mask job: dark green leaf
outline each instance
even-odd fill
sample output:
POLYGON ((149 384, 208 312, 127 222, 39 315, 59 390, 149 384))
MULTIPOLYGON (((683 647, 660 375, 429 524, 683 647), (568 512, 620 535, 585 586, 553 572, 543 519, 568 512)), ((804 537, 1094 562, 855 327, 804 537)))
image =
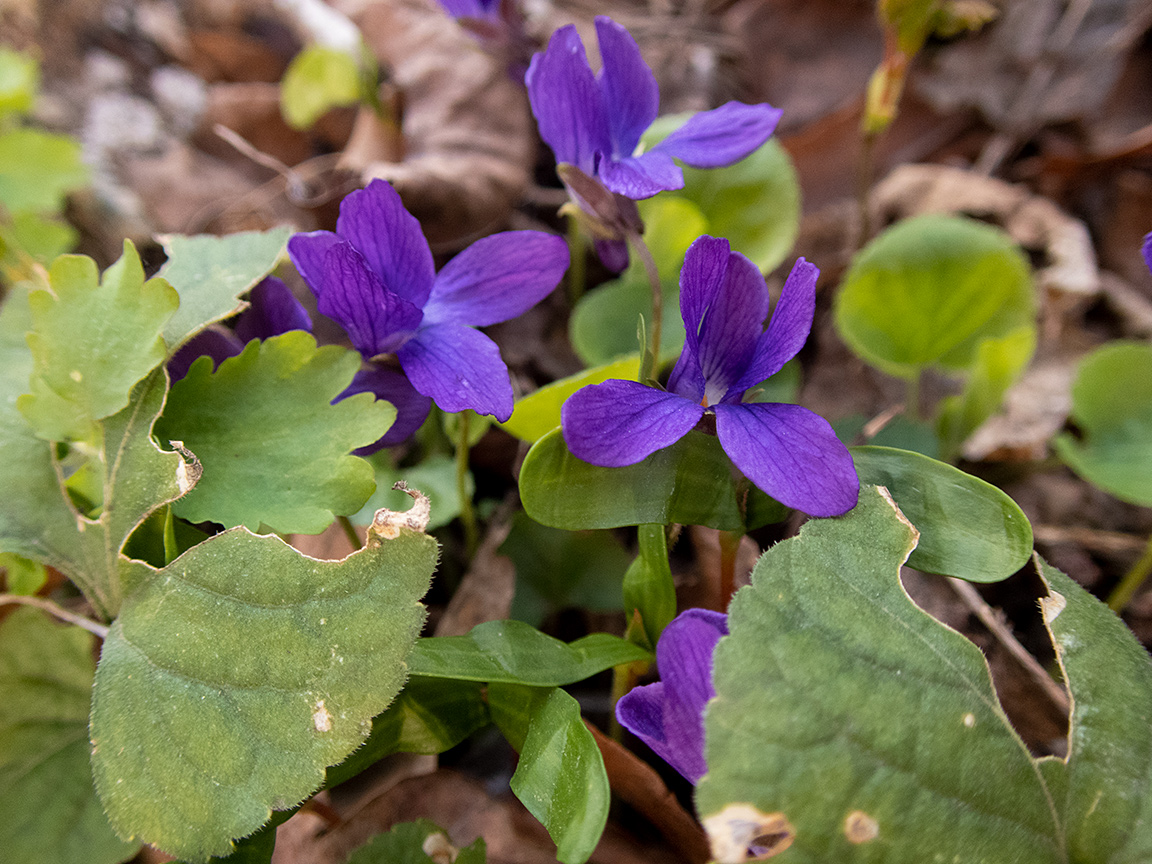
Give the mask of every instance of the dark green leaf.
POLYGON ((468 634, 460 636, 423 638, 417 642, 408 660, 410 674, 484 682, 501 682, 539 686, 556 686, 577 682, 616 665, 650 659, 648 652, 626 641, 605 633, 595 633, 567 644, 548 636, 519 620, 489 621, 476 626, 468 634))
POLYGON ((974 582, 993 582, 1006 578, 1025 564, 1031 554, 1033 541, 1031 526, 1020 508, 1001 490, 950 465, 910 451, 874 446, 850 448, 861 483, 886 486, 902 511, 920 532, 919 543, 909 559, 909 565, 926 572, 956 576, 974 582))

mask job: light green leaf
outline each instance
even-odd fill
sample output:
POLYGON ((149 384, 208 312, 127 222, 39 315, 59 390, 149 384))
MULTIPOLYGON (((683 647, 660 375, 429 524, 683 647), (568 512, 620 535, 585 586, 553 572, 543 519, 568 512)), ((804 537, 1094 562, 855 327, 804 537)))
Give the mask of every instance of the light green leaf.
POLYGON ((488 690, 493 718, 511 744, 521 755, 510 785, 515 795, 545 827, 557 846, 556 858, 565 864, 582 864, 591 856, 604 830, 610 801, 610 790, 602 758, 594 738, 582 721, 577 700, 558 688, 547 689, 495 683, 488 690))
POLYGON ((140 259, 131 243, 125 240, 123 256, 98 279, 96 264, 88 257, 71 255, 58 258, 49 270, 50 290, 36 290, 29 297, 33 324, 27 338, 34 362, 30 393, 18 399, 18 407, 40 438, 57 441, 68 439, 91 440, 96 433, 94 423, 126 407, 132 387, 163 361, 167 351, 160 332, 179 304, 177 294, 165 280, 157 278, 146 281, 140 259))
POLYGON ((668 556, 668 542, 664 525, 638 525, 639 553, 626 572, 623 582, 625 620, 632 626, 634 614, 639 614, 641 626, 649 648, 656 645, 662 632, 675 616, 677 603, 674 583, 668 556))
POLYGON ((123 842, 114 835, 94 790, 89 759, 88 718, 93 672, 92 650, 94 637, 82 629, 52 623, 43 612, 21 607, 0 623, 0 736, 0 845, 4 860, 26 864, 114 864, 134 856, 140 844, 123 842))
POLYGON ((516 402, 513 414, 507 422, 497 425, 523 441, 534 442, 560 425, 560 410, 567 398, 581 388, 611 379, 636 380, 640 366, 640 355, 634 353, 602 365, 550 383, 516 402))
POLYGON ((32 595, 36 593, 46 584, 48 575, 44 565, 39 562, 11 553, 0 553, 0 569, 4 574, 3 590, 9 593, 21 595, 32 595))
POLYGON ((288 124, 296 129, 307 129, 331 108, 357 103, 362 95, 361 74, 356 59, 344 51, 320 45, 312 45, 305 48, 293 58, 282 80, 280 98, 281 111, 288 124))
MULTIPOLYGON (((537 440, 524 460, 519 479, 521 497, 527 514, 542 524, 573 530, 608 528, 649 523, 668 524, 697 524, 732 531, 744 529, 732 476, 733 469, 716 438, 694 430, 673 445, 655 453, 636 465, 608 469, 583 462, 568 451, 559 428, 537 440)), ((748 528, 783 520, 789 511, 753 487, 748 491, 748 528)))
POLYGON ((1033 537, 1030 523, 1015 502, 999 489, 950 465, 910 451, 874 446, 850 448, 861 483, 885 486, 903 513, 920 531, 919 543, 909 559, 909 565, 925 572, 954 576, 975 582, 993 582, 1006 578, 1026 564, 1032 552, 1033 537))
POLYGON ((414 675, 385 712, 372 719, 372 730, 364 744, 343 762, 327 770, 325 786, 330 788, 355 776, 372 764, 390 754, 400 752, 434 755, 450 749, 490 722, 481 682, 433 678, 414 675))
POLYGON ((421 819, 416 821, 396 824, 386 833, 378 835, 365 845, 354 851, 348 859, 347 864, 442 864, 446 860, 451 860, 453 864, 486 864, 486 847, 483 838, 478 838, 468 847, 458 850, 451 846, 446 832, 429 820, 421 819), (433 857, 428 852, 440 853, 433 857))
POLYGON ((19 128, 0 134, 0 204, 10 212, 27 211, 42 213, 57 213, 62 209, 65 195, 88 184, 89 173, 81 158, 81 149, 77 142, 67 137, 25 128, 19 128))
POLYGON ((1058 455, 1074 470, 1094 484, 1123 500, 1152 507, 1152 347, 1144 343, 1113 342, 1095 351, 1081 362, 1072 389, 1072 418, 1083 434, 1080 440, 1067 433, 1058 436, 1053 442, 1058 455))
POLYGON ((255 530, 262 524, 284 533, 319 533, 337 516, 358 511, 373 491, 373 471, 365 461, 348 453, 382 437, 396 415, 394 407, 365 393, 329 404, 350 383, 361 362, 358 354, 336 346, 317 348, 314 337, 303 331, 293 331, 259 342, 252 340, 240 355, 225 360, 213 374, 211 358, 199 358, 184 378, 172 387, 167 408, 156 429, 161 440, 179 440, 202 461, 204 476, 195 489, 173 506, 175 514, 192 522, 213 521, 229 527, 243 525, 255 530))
MULTIPOLYGON (((78 232, 65 222, 28 212, 20 212, 13 215, 10 222, 0 224, 0 248, 7 246, 10 253, 17 251, 46 266, 56 258, 73 248, 78 238, 78 232)), ((19 272, 23 263, 16 257, 3 256, 0 266, 19 272)))
POLYGON ((404 660, 426 616, 419 602, 437 562, 435 540, 404 529, 395 540, 375 540, 341 562, 307 559, 277 538, 234 529, 206 540, 163 569, 127 598, 105 641, 96 676, 91 722, 95 784, 115 829, 123 836, 136 836, 175 855, 197 860, 230 852, 232 840, 255 831, 275 809, 289 809, 321 785, 326 767, 339 763, 364 741, 373 716, 383 712, 408 675, 404 660))
POLYGON ((511 530, 498 552, 511 558, 516 571, 516 586, 511 612, 513 618, 537 626, 550 614, 568 607, 578 607, 595 611, 617 611, 622 603, 621 580, 629 562, 629 555, 609 532, 569 532, 541 525, 521 512, 514 517, 511 530))
POLYGON ((929 215, 904 220, 875 238, 856 256, 835 301, 835 322, 840 335, 859 356, 888 373, 910 379, 931 366, 953 373, 968 372, 977 361, 981 343, 989 339, 1001 339, 1024 328, 1035 328, 1035 301, 1027 261, 1013 241, 1003 232, 974 220, 950 216, 929 215))
POLYGON ((30 112, 35 101, 39 87, 39 67, 35 58, 5 47, 0 47, 0 119, 12 114, 25 114, 30 112))
MULTIPOLYGON (((412 489, 418 489, 430 499, 431 515, 426 530, 430 531, 452 522, 462 511, 456 484, 456 464, 453 458, 446 456, 433 456, 411 467, 398 468, 394 466, 390 452, 386 449, 366 457, 374 470, 376 489, 367 502, 350 520, 356 525, 369 525, 377 509, 405 510, 411 501, 407 494, 392 488, 396 482, 402 480, 412 489)), ((467 479, 467 492, 474 495, 474 481, 470 472, 467 479)))
POLYGON ((243 232, 222 237, 169 235, 160 237, 169 259, 157 274, 169 281, 179 294, 181 306, 165 327, 164 335, 170 354, 174 352, 193 335, 210 324, 222 320, 247 306, 239 298, 271 272, 283 252, 292 229, 286 227, 260 232, 243 232))
POLYGON ((408 662, 412 675, 486 682, 501 682, 539 686, 557 686, 576 682, 616 665, 651 659, 648 652, 624 640, 606 633, 594 633, 567 644, 548 636, 519 620, 488 621, 476 626, 467 635, 423 638, 416 643, 408 662))
POLYGON ((743 861, 746 845, 756 837, 758 817, 778 814, 777 833, 794 838, 784 858, 796 862, 864 862, 980 861, 986 864, 1051 864, 1068 860, 1062 852, 1060 800, 999 707, 985 660, 977 647, 918 608, 902 589, 898 569, 916 543, 916 532, 877 488, 865 487, 856 508, 838 519, 809 521, 797 537, 777 544, 756 564, 751 587, 738 592, 728 612, 730 636, 720 641, 714 657, 716 698, 705 712, 708 772, 697 787, 696 800, 718 862, 743 861))

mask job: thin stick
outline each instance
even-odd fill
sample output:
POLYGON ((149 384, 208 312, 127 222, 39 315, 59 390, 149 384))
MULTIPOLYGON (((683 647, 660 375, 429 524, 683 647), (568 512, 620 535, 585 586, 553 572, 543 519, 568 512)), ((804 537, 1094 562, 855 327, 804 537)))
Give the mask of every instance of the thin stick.
POLYGON ((1152 537, 1150 537, 1142 555, 1123 577, 1117 586, 1108 597, 1107 604, 1111 609, 1117 613, 1121 612, 1152 572, 1152 537))
POLYGON ((1067 715, 1070 708, 1068 693, 1064 687, 1052 678, 1036 658, 1023 647, 1005 623, 984 600, 969 582, 953 577, 947 577, 948 582, 963 602, 1001 643, 1040 687, 1052 703, 1062 714, 1067 715))
POLYGON ((83 616, 70 612, 57 604, 47 599, 33 596, 10 594, 0 594, 0 605, 17 604, 32 606, 47 612, 63 621, 80 627, 103 639, 107 637, 109 628, 83 616))

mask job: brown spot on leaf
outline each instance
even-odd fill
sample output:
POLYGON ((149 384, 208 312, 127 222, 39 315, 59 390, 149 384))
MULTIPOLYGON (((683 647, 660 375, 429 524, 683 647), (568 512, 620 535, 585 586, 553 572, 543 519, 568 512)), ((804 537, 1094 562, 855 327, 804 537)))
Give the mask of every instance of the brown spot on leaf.
POLYGON ((844 825, 844 832, 850 843, 859 844, 871 841, 879 835, 879 825, 874 818, 860 810, 854 810, 846 817, 844 825))
POLYGON ((704 819, 703 824, 709 838, 712 854, 717 864, 739 864, 743 862, 764 860, 784 851, 792 844, 796 834, 794 827, 782 813, 763 813, 750 804, 729 804, 723 810, 704 819))

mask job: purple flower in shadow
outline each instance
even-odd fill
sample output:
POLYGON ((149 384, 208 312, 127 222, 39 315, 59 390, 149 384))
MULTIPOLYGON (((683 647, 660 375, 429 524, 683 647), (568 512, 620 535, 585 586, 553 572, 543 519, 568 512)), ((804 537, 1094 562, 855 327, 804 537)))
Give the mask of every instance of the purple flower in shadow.
POLYGON ((727 240, 702 236, 688 249, 680 278, 680 302, 687 340, 664 391, 633 381, 611 380, 576 391, 561 408, 563 435, 570 451, 583 461, 608 468, 636 464, 657 450, 671 446, 711 414, 721 446, 746 477, 764 492, 784 504, 815 516, 838 516, 856 505, 859 483, 850 454, 823 418, 795 404, 742 402, 745 392, 775 374, 799 351, 809 335, 814 314, 817 268, 802 258, 793 266, 767 330, 761 329, 769 311, 769 293, 763 276, 745 256, 731 251, 727 240))
POLYGON ((475 328, 513 319, 537 303, 555 288, 568 265, 568 250, 563 238, 537 231, 511 231, 484 237, 458 254, 437 275, 429 247, 416 219, 405 210, 398 194, 384 181, 374 180, 364 189, 353 192, 342 201, 336 232, 320 231, 292 236, 288 248, 291 259, 318 299, 318 310, 342 325, 355 348, 368 360, 394 354, 404 376, 379 369, 361 374, 345 393, 370 391, 396 405, 399 426, 414 430, 428 413, 430 399, 448 413, 469 409, 507 421, 513 410, 513 394, 508 372, 495 343, 475 328))
POLYGON ((1142 251, 1146 264, 1150 271, 1152 271, 1152 233, 1145 236, 1142 247, 1142 251))
POLYGON ((228 358, 239 354, 251 339, 264 339, 294 330, 312 331, 312 322, 307 311, 280 279, 268 276, 251 290, 249 298, 250 305, 237 319, 234 332, 222 327, 212 326, 200 332, 179 349, 169 361, 167 366, 172 382, 183 378, 194 361, 201 356, 210 356, 215 367, 228 358))
POLYGON ((694 785, 705 772, 703 712, 707 702, 716 695, 712 682, 713 654, 719 639, 728 634, 726 614, 704 609, 689 609, 679 615, 666 627, 657 644, 657 663, 661 678, 660 682, 635 688, 620 699, 615 713, 621 725, 639 738, 694 785))

